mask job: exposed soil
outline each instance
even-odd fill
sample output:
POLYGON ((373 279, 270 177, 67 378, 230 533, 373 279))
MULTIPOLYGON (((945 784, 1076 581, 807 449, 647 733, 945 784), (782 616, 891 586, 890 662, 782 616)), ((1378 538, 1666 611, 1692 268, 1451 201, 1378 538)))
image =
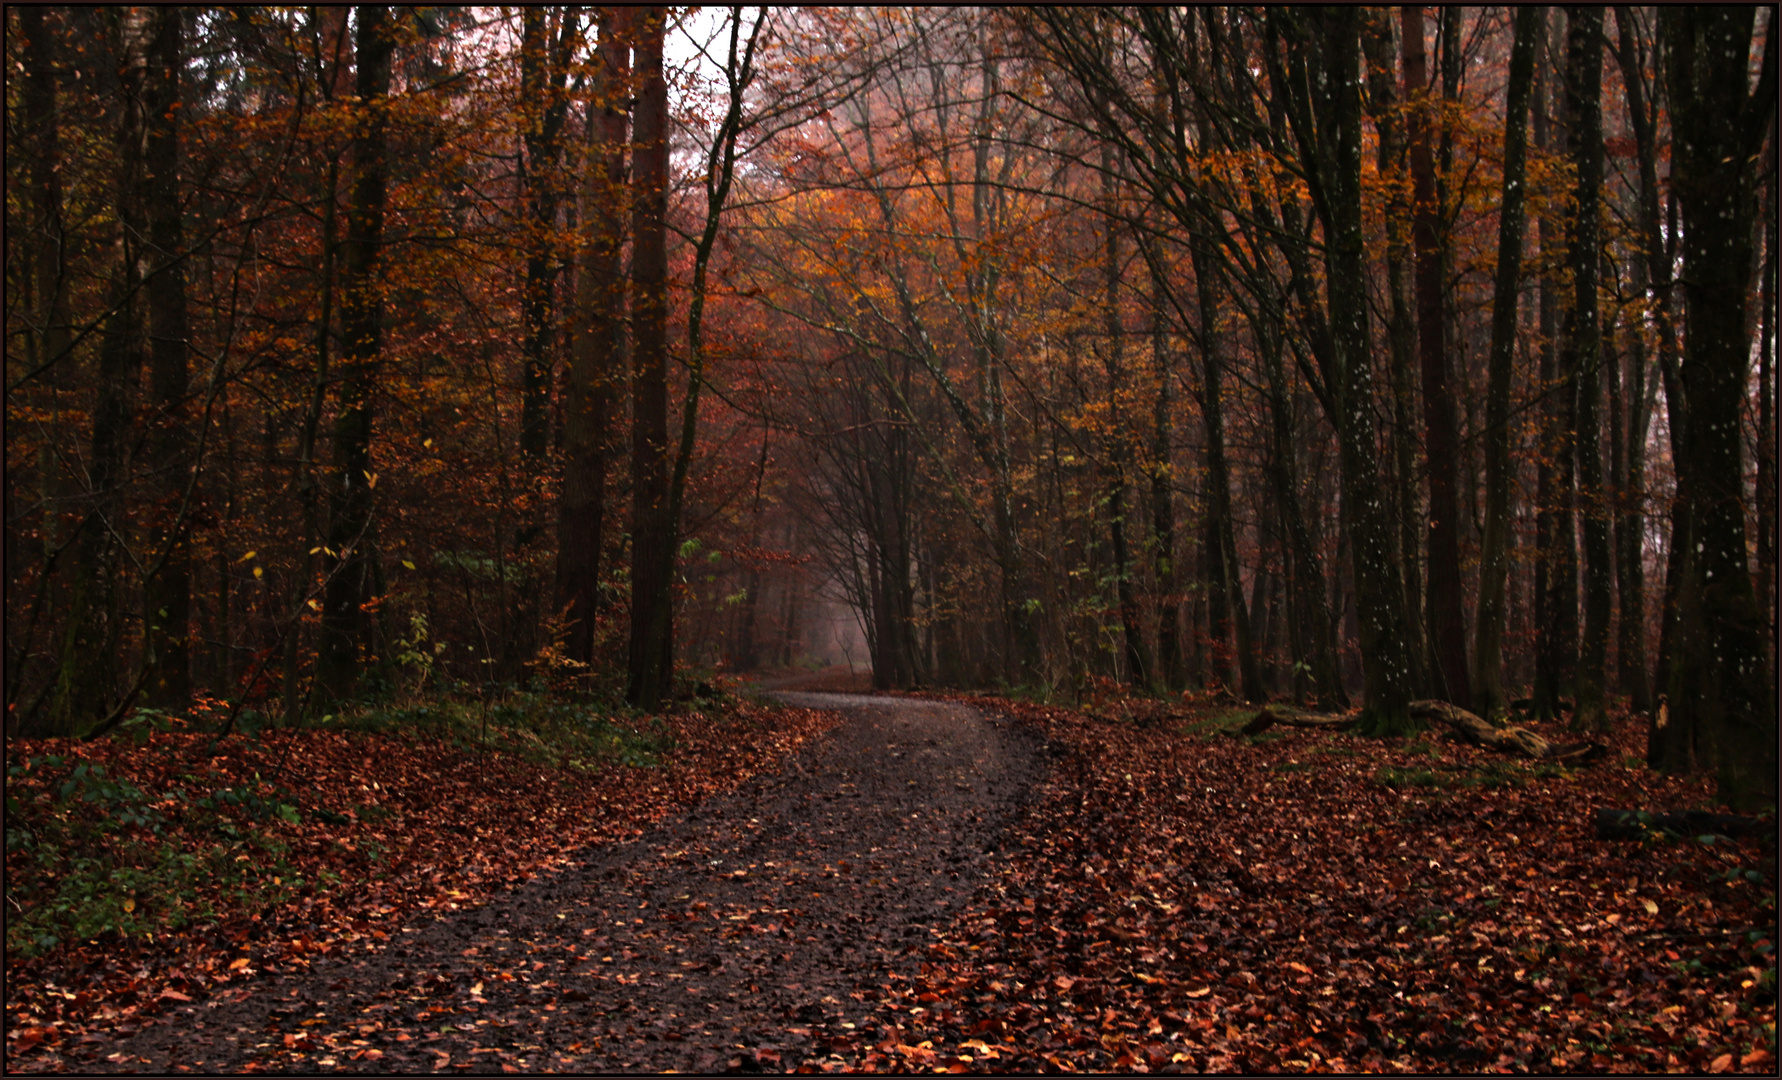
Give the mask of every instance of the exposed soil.
POLYGON ((777 773, 762 775, 623 846, 590 850, 581 862, 478 909, 403 929, 380 951, 321 962, 307 972, 273 975, 182 1008, 120 1043, 91 1045, 68 1061, 71 1068, 108 1071, 663 1071, 786 1070, 825 1063, 832 1038, 857 1042, 868 1033, 874 1011, 850 994, 918 968, 931 934, 942 930, 995 864, 1005 829, 1022 809, 1044 770, 1043 745, 1032 731, 954 703, 781 691, 790 705, 840 710, 845 722, 777 773))

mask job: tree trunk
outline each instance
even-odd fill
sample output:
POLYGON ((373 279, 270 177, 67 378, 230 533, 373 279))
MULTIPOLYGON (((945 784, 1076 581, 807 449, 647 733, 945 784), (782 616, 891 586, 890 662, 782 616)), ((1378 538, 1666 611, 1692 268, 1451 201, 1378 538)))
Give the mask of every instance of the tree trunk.
MULTIPOLYGON (((1624 408, 1616 410, 1616 431, 1624 430, 1624 461, 1617 475, 1616 560, 1620 607, 1617 652, 1618 685, 1636 713, 1650 713, 1652 706, 1651 680, 1646 660, 1644 551, 1645 449, 1651 408, 1644 334, 1636 328, 1626 335, 1628 358, 1624 408)), ((1617 57, 1623 77, 1624 92, 1639 151, 1638 232, 1630 279, 1637 294, 1646 295, 1652 283, 1647 219, 1656 230, 1656 161, 1650 154, 1654 121, 1648 110, 1643 66, 1628 8, 1617 8, 1617 57)), ((1661 318, 1663 330, 1668 335, 1668 319, 1661 318)))
POLYGON ((1224 652, 1228 636, 1234 634, 1241 693, 1246 701, 1265 701, 1249 620, 1242 593, 1232 516, 1229 469, 1224 447, 1222 371, 1223 335, 1218 328, 1217 271, 1207 237, 1197 237, 1191 247, 1199 300, 1203 362, 1202 413, 1205 435, 1207 490, 1210 626, 1215 656, 1224 652))
POLYGON ((1171 365, 1165 297, 1166 284, 1160 279, 1161 265, 1151 266, 1151 315, 1153 376, 1158 384, 1153 407, 1153 437, 1150 472, 1151 486, 1151 515, 1157 597, 1158 637, 1158 676, 1162 689, 1172 692, 1184 688, 1186 676, 1180 632, 1180 604, 1175 541, 1175 522, 1173 498, 1173 437, 1171 413, 1171 365))
MULTIPOLYGON (((1677 233, 1674 192, 1669 202, 1670 227, 1661 229, 1657 160, 1657 98, 1663 84, 1652 85, 1653 99, 1646 98, 1646 57, 1630 8, 1617 7, 1618 55, 1638 152, 1639 184, 1637 219, 1643 259, 1642 272, 1635 279, 1651 292, 1651 315, 1657 327, 1659 378, 1652 386, 1664 388, 1674 464, 1679 471, 1685 466, 1686 404, 1679 378, 1671 270, 1677 233)), ((1661 612, 1661 630, 1656 664, 1652 669, 1661 683, 1669 666, 1669 642, 1676 620, 1679 590, 1690 547, 1687 503, 1678 497, 1670 505, 1670 540, 1661 612)), ((1693 713, 1685 712, 1685 723, 1660 729, 1655 708, 1648 723, 1648 763, 1673 771, 1691 771, 1694 757, 1693 713)), ((1651 405, 1650 391, 1640 399, 1634 426, 1640 437, 1637 446, 1630 443, 1630 484, 1643 496, 1641 478, 1633 473, 1644 459, 1631 456, 1636 449, 1643 455, 1645 427, 1651 405)), ((1642 665, 1639 691, 1650 704, 1653 690, 1642 665)), ((1642 619, 1640 654, 1644 659, 1642 619)))
POLYGON ((1578 486, 1577 505, 1581 513, 1584 542, 1584 627, 1580 645, 1573 729, 1604 730, 1608 729, 1606 659, 1613 599, 1610 532, 1599 440, 1603 350, 1597 298, 1597 280, 1601 261, 1599 217, 1603 169, 1603 151, 1600 100, 1602 53, 1602 7, 1580 6, 1569 10, 1567 42, 1566 103, 1568 149, 1577 170, 1573 205, 1566 228, 1573 293, 1562 328, 1562 370, 1575 385, 1578 486))
POLYGON ((521 347, 523 374, 520 444, 523 455, 532 468, 540 467, 549 442, 548 406, 553 364, 555 291, 561 265, 554 240, 559 200, 557 169, 561 150, 561 132, 569 102, 564 90, 579 12, 573 5, 561 8, 522 7, 521 80, 524 153, 520 178, 525 187, 529 220, 521 347), (558 40, 550 41, 550 22, 560 22, 558 40))
MULTIPOLYGON (((1386 328, 1388 389, 1392 397, 1392 487, 1390 491, 1397 530, 1395 561, 1401 568, 1405 609, 1403 620, 1412 670, 1410 684, 1420 688, 1426 684, 1429 653, 1420 598, 1425 594, 1418 562, 1423 549, 1424 515, 1420 512, 1416 481, 1412 360, 1417 348, 1417 329, 1405 266, 1411 255, 1412 209, 1397 193, 1401 189, 1395 185, 1386 206, 1386 244, 1388 319, 1386 328)), ((1367 50, 1369 107, 1377 132, 1377 169, 1381 175, 1402 175, 1406 157, 1405 134, 1398 119, 1390 20, 1381 8, 1363 13, 1363 47, 1367 50)))
POLYGON ((191 698, 190 645, 191 559, 187 497, 196 463, 191 460, 192 440, 187 404, 188 382, 185 247, 179 172, 179 127, 181 72, 184 61, 182 8, 167 7, 157 10, 145 118, 147 125, 146 199, 151 257, 156 267, 147 282, 152 399, 157 409, 149 452, 161 476, 150 534, 152 556, 160 560, 160 572, 145 582, 144 611, 149 630, 146 645, 153 670, 145 691, 146 703, 161 708, 182 709, 191 698))
MULTIPOLYGON (((1442 214, 1431 155, 1422 7, 1409 4, 1402 9, 1405 77, 1412 108, 1408 115, 1408 141, 1416 204, 1413 231, 1417 317, 1429 481, 1429 515, 1428 542, 1427 619, 1432 659, 1431 684, 1443 698, 1467 703, 1471 699, 1466 661, 1465 628, 1459 546, 1461 524, 1458 497, 1459 440, 1454 400, 1449 386, 1450 364, 1447 354, 1443 272, 1446 238, 1437 232, 1442 214)), ((1405 552, 1407 562, 1416 552, 1405 552)))
MULTIPOLYGON (((1116 429, 1111 436, 1109 485, 1107 493, 1110 536, 1118 607, 1121 621, 1127 679, 1134 688, 1144 691, 1152 689, 1153 677, 1152 666, 1143 637, 1126 536, 1126 472, 1129 465, 1130 449, 1125 431, 1116 429)), ((1117 164, 1113 150, 1104 143, 1101 174, 1101 190, 1104 214, 1104 285, 1103 310, 1105 337, 1103 356, 1107 377, 1110 416, 1120 416, 1123 407, 1125 331, 1119 308, 1120 257, 1115 189, 1117 164)))
MULTIPOLYGON (((57 41, 44 19, 45 6, 23 5, 17 8, 25 68, 21 91, 21 115, 29 120, 18 146, 28 162, 30 189, 36 217, 31 229, 32 264, 28 281, 35 303, 31 313, 36 324, 27 340, 31 365, 50 386, 59 388, 67 381, 56 365, 64 365, 70 347, 66 237, 63 208, 62 156, 57 87, 57 41)), ((46 500, 44 541, 47 547, 55 542, 56 512, 53 495, 46 500)), ((47 476, 40 480, 49 492, 59 486, 47 476)))
POLYGON ((140 289, 148 262, 143 184, 146 153, 145 87, 150 47, 150 14, 146 8, 112 9, 111 15, 118 68, 116 211, 120 228, 118 254, 108 292, 110 311, 101 331, 88 472, 89 508, 74 539, 76 558, 73 590, 45 734, 73 736, 108 712, 117 689, 118 655, 122 643, 123 537, 127 536, 121 493, 127 474, 133 437, 131 420, 144 362, 146 305, 140 289))
MULTIPOLYGON (((1757 518, 1755 593, 1759 611, 1767 614, 1767 663, 1774 672, 1777 658, 1777 610, 1776 606, 1778 477, 1777 472, 1776 385, 1774 376, 1777 257, 1777 180, 1773 169, 1768 175, 1758 220, 1763 233, 1764 257, 1760 289, 1758 408, 1756 440, 1757 472, 1756 480, 1757 518)), ((1775 133, 1772 128, 1770 147, 1774 151, 1775 133)))
MULTIPOLYGON (((318 309, 315 324, 315 366, 299 436, 293 481, 303 525, 296 561, 299 569, 291 584, 289 598, 294 621, 306 619, 303 613, 313 582, 317 553, 322 541, 315 454, 322 413, 331 379, 329 367, 336 289, 339 184, 338 151, 329 157, 323 194, 322 248, 320 254, 318 309)), ((347 10, 328 6, 311 12, 319 24, 313 29, 323 48, 315 57, 314 77, 323 88, 324 100, 337 101, 346 67, 344 40, 348 32, 347 10)), ((299 690, 302 621, 296 621, 287 631, 283 645, 283 687, 285 723, 295 725, 304 707, 299 690)), ((227 596, 228 583, 225 575, 222 595, 227 596)), ((222 563, 226 575, 229 562, 225 556, 222 563)))
POLYGON ((636 12, 636 83, 633 137, 633 390, 632 461, 633 500, 631 569, 632 585, 628 702, 651 711, 668 695, 672 679, 672 576, 675 564, 669 506, 667 463, 667 391, 666 196, 668 160, 667 92, 662 69, 666 11, 656 6, 636 12))
POLYGON ((1296 697, 1303 675, 1309 674, 1320 709, 1335 710, 1348 707, 1337 656, 1334 621, 1325 587, 1325 569, 1301 504, 1295 454, 1294 413, 1281 357, 1282 345, 1278 329, 1262 319, 1255 324, 1257 343, 1267 377, 1272 440, 1269 467, 1276 501, 1285 524, 1288 552, 1289 620, 1296 663, 1296 697))
MULTIPOLYGON (((1558 701, 1574 697, 1578 646, 1577 558, 1574 496, 1576 408, 1575 371, 1566 367, 1565 361, 1576 357, 1556 349, 1555 319, 1561 294, 1560 283, 1551 274, 1542 281, 1540 383, 1545 396, 1541 412, 1535 600, 1536 651, 1533 696, 1537 718, 1545 721, 1559 716, 1558 701)), ((1560 239, 1558 225, 1545 217, 1538 223, 1543 259, 1548 262, 1560 239)), ((1545 87, 1536 94, 1536 145, 1548 146, 1545 87)))
POLYGON ((1481 553, 1480 596, 1475 634, 1472 681, 1475 710, 1488 718, 1501 714, 1507 702, 1503 676, 1503 640, 1506 623, 1512 481, 1509 426, 1525 215, 1527 118, 1541 15, 1538 6, 1517 8, 1509 73, 1503 153, 1503 175, 1487 389, 1485 433, 1486 505, 1481 553))
POLYGON ((1689 598, 1680 611, 1669 682, 1673 718, 1690 711, 1718 743, 1718 797, 1737 808, 1773 804, 1777 796, 1775 699, 1763 641, 1764 619, 1757 607, 1748 563, 1741 436, 1749 350, 1746 334, 1755 198, 1755 163, 1776 108, 1776 51, 1773 34, 1767 37, 1762 74, 1754 93, 1746 93, 1755 11, 1749 8, 1664 8, 1659 19, 1674 122, 1673 181, 1682 213, 1687 361, 1681 371, 1690 420, 1679 494, 1690 506, 1695 572, 1681 583, 1689 598))
POLYGON ((326 699, 339 700, 353 696, 359 672, 359 654, 367 623, 362 605, 371 599, 370 547, 373 509, 371 443, 376 376, 381 352, 381 245, 386 192, 386 103, 390 80, 394 28, 383 5, 360 6, 354 40, 358 101, 367 114, 353 141, 354 182, 350 195, 346 239, 343 245, 342 322, 343 341, 339 404, 333 432, 332 463, 337 485, 331 495, 327 545, 332 569, 324 595, 321 641, 317 666, 318 689, 326 699))
POLYGON ((1363 727, 1377 735, 1394 735, 1414 729, 1408 708, 1414 684, 1401 569, 1394 557, 1391 523, 1378 477, 1376 432, 1373 420, 1374 389, 1368 321, 1366 253, 1361 200, 1361 120, 1358 12, 1351 8, 1332 8, 1307 17, 1270 12, 1270 24, 1288 32, 1291 75, 1284 83, 1325 238, 1326 286, 1333 349, 1326 381, 1338 437, 1343 519, 1349 534, 1365 692, 1363 727))
MULTIPOLYGON (((63 207, 63 159, 58 87, 58 36, 44 20, 45 7, 31 5, 17 7, 24 69, 20 82, 21 126, 14 146, 27 164, 28 201, 35 218, 16 236, 29 238, 30 264, 24 282, 32 325, 25 337, 26 357, 39 385, 48 389, 51 423, 60 427, 69 377, 71 342, 68 307, 67 233, 63 207)), ((35 606, 45 624, 56 625, 67 589, 67 576, 55 574, 63 550, 62 517, 71 479, 53 443, 45 439, 38 452, 39 540, 43 571, 35 606)), ((25 657, 33 643, 8 633, 6 703, 12 708, 26 668, 25 657)), ((40 719, 34 708, 30 717, 8 713, 8 730, 21 721, 16 733, 33 734, 40 719)), ((8 530, 4 564, 13 571, 28 561, 13 545, 14 531, 8 530)))
POLYGON ((556 603, 568 619, 567 658, 582 663, 593 663, 594 620, 601 606, 600 570, 605 521, 605 488, 609 453, 608 412, 623 366, 625 285, 621 256, 624 228, 625 99, 628 92, 627 8, 601 8, 597 65, 595 69, 581 211, 585 247, 577 287, 577 309, 570 365, 564 389, 563 470, 559 499, 557 587, 556 603))

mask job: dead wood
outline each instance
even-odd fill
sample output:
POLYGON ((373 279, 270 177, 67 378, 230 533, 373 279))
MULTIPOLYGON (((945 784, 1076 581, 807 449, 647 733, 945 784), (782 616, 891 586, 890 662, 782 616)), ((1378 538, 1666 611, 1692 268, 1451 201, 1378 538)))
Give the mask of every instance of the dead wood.
POLYGON ((1477 715, 1446 702, 1434 700, 1424 700, 1411 703, 1410 712, 1416 718, 1443 722, 1468 743, 1502 751, 1518 753, 1534 759, 1581 766, 1599 759, 1607 752, 1603 744, 1592 742, 1556 744, 1525 728, 1511 726, 1499 728, 1477 715))
POLYGON ((1315 713, 1280 704, 1275 704, 1264 707, 1237 733, 1244 735, 1255 735, 1277 724, 1306 729, 1344 731, 1353 727, 1356 722, 1356 717, 1335 714, 1315 713))

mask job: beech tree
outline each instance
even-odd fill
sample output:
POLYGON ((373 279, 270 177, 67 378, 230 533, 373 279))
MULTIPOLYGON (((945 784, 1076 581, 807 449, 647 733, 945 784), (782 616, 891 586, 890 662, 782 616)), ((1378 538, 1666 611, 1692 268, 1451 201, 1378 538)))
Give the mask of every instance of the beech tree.
POLYGON ((1697 752, 1714 760, 1721 798, 1736 806, 1772 805, 1776 797, 1776 719, 1774 689, 1752 585, 1743 492, 1742 427, 1750 351, 1746 333, 1754 250, 1756 160, 1773 128, 1777 79, 1774 31, 1766 38, 1757 85, 1750 86, 1749 71, 1755 12, 1741 9, 1674 9, 1660 12, 1660 31, 1669 96, 1674 112, 1675 183, 1682 215, 1686 343, 1681 377, 1689 424, 1674 452, 1679 468, 1679 493, 1689 504, 1688 531, 1680 540, 1685 553, 1668 679, 1673 727, 1694 735, 1697 752))
POLYGON ((332 438, 333 487, 331 493, 326 547, 332 564, 323 601, 322 639, 318 656, 318 688, 325 696, 346 697, 354 693, 366 624, 364 609, 377 593, 372 526, 374 477, 372 453, 373 411, 382 345, 383 283, 380 276, 386 195, 386 115, 382 108, 390 85, 394 30, 385 7, 373 5, 357 8, 354 35, 358 107, 363 111, 353 139, 353 181, 349 202, 343 260, 340 402, 332 438))

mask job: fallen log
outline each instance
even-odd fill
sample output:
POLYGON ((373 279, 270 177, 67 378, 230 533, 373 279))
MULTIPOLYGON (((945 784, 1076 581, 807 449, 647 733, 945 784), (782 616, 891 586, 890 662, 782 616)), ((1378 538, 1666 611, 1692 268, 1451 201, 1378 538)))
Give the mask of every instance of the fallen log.
POLYGON ((1260 733, 1278 724, 1286 726, 1308 729, 1346 731, 1355 725, 1356 717, 1333 714, 1315 713, 1283 705, 1276 704, 1266 706, 1239 730, 1237 734, 1252 735, 1260 733))
POLYGON ((1463 739, 1476 745, 1507 752, 1517 752, 1534 759, 1574 765, 1588 764, 1604 756, 1608 750, 1603 744, 1591 742, 1568 744, 1556 744, 1525 728, 1513 727, 1498 728, 1477 715, 1446 702, 1435 700, 1414 701, 1409 707, 1412 717, 1445 723, 1463 739))
POLYGON ((1757 837, 1776 837, 1778 824, 1774 817, 1759 818, 1694 811, 1675 813, 1653 813, 1633 810, 1599 809, 1595 815, 1595 835, 1600 840, 1621 840, 1640 839, 1655 832, 1665 832, 1680 836, 1720 835, 1730 838, 1757 837))

